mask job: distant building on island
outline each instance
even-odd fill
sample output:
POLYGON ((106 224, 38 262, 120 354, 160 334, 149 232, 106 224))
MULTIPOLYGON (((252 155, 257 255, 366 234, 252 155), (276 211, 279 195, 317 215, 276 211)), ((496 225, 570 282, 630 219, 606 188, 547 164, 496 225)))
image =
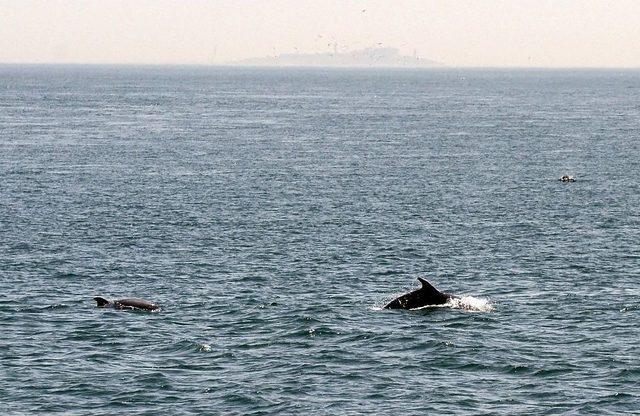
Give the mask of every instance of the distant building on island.
POLYGON ((424 68, 443 67, 443 64, 415 56, 408 56, 400 55, 399 51, 395 48, 388 47, 386 48, 369 48, 341 53, 333 52, 309 54, 295 53, 283 54, 274 57, 252 58, 233 62, 229 65, 238 66, 274 66, 297 67, 361 67, 402 68, 424 68))

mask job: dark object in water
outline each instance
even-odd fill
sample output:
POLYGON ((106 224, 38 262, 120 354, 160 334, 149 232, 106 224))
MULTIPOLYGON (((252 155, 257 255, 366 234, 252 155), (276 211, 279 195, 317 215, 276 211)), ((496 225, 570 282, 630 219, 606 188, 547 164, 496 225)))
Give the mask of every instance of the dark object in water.
POLYGON ((109 307, 117 309, 123 309, 142 310, 153 311, 159 309, 159 306, 151 302, 141 299, 130 298, 124 299, 116 300, 112 302, 105 299, 101 297, 96 297, 92 298, 97 302, 97 307, 109 307))
POLYGON ((457 296, 439 291, 426 280, 419 277, 418 280, 422 284, 421 288, 405 294, 393 300, 383 307, 386 309, 414 309, 431 305, 439 305, 447 303, 451 298, 458 298, 457 296))
POLYGON ((567 175, 563 175, 559 180, 563 182, 575 182, 576 180, 571 176, 567 175))

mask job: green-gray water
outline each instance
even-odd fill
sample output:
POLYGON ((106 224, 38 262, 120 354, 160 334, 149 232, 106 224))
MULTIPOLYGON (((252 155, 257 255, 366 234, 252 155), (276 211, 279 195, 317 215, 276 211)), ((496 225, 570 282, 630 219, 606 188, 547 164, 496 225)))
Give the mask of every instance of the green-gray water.
POLYGON ((640 240, 640 72, 627 71, 409 71, 236 70, 195 68, 57 67, 2 66, 0 72, 0 409, 5 414, 386 414, 627 414, 640 412, 639 306, 640 240), (380 310, 385 301, 417 286, 417 276, 429 278, 438 288, 490 304, 492 311, 437 308, 411 312, 380 310), (94 295, 115 299, 132 296, 153 300, 163 307, 157 314, 95 308, 94 295), (577 177, 575 184, 557 181, 563 173, 577 177))

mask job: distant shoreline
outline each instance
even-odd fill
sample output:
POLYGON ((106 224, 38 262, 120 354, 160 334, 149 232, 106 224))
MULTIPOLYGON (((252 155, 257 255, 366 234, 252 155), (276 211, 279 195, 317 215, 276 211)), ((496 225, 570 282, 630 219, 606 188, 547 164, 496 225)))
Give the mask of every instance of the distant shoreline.
POLYGON ((311 53, 287 53, 271 56, 244 59, 228 63, 232 65, 280 66, 289 67, 361 67, 365 68, 372 67, 429 68, 446 66, 442 63, 424 58, 419 56, 414 52, 413 56, 402 55, 397 48, 389 47, 371 47, 363 49, 339 52, 335 50, 331 52, 311 53))

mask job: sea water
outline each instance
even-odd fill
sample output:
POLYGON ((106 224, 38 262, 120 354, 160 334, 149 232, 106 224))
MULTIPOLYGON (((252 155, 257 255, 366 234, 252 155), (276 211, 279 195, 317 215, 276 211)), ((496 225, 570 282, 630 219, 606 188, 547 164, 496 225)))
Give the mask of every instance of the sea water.
POLYGON ((72 66, 1 66, 0 71, 0 407, 3 414, 344 414, 639 414, 640 405, 640 72, 612 70, 357 70, 72 66), (414 311, 383 310, 381 305, 419 286, 416 277, 425 277, 440 289, 463 297, 457 304, 414 311), (157 314, 96 308, 93 296, 110 298, 141 297, 160 304, 157 314), (560 183, 563 173, 576 177, 575 183, 560 183))

